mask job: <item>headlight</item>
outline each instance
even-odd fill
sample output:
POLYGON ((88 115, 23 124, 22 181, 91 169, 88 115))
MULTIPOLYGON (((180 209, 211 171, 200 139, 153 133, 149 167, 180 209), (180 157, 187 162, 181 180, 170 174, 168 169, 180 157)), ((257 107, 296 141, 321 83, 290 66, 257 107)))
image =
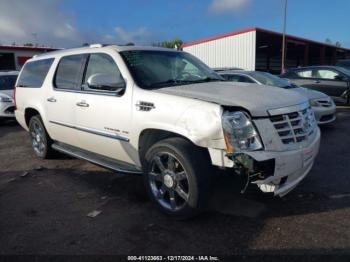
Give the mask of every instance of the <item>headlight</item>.
POLYGON ((313 99, 309 100, 311 107, 317 107, 321 106, 319 102, 318 103, 317 99, 313 99))
POLYGON ((222 119, 223 129, 228 153, 238 152, 251 151, 257 150, 262 148, 262 143, 259 137, 259 135, 250 119, 248 115, 243 112, 237 111, 239 112, 224 112, 222 119))
POLYGON ((12 102, 13 101, 12 98, 1 96, 0 97, 0 102, 12 102))

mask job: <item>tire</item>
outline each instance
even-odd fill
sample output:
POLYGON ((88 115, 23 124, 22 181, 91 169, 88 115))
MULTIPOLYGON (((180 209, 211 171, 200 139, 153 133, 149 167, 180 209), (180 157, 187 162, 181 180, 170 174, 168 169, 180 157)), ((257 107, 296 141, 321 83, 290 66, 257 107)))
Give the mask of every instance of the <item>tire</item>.
POLYGON ((145 155, 143 163, 144 179, 147 190, 154 204, 163 212, 173 218, 182 220, 190 218, 196 215, 206 207, 209 197, 212 172, 211 164, 208 153, 203 149, 195 146, 183 138, 176 137, 163 140, 155 144, 149 148, 145 155))
POLYGON ((53 142, 51 138, 49 136, 45 128, 41 118, 39 115, 32 116, 29 122, 29 133, 31 140, 33 149, 36 155, 40 158, 44 159, 48 159, 53 157, 55 152, 54 151, 51 147, 51 146, 53 142))

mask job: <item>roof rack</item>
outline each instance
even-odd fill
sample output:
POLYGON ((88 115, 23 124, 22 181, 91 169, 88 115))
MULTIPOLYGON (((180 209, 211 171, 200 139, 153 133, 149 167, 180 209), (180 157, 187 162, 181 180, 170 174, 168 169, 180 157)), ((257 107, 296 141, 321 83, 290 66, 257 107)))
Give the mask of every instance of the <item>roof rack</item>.
POLYGON ((104 46, 105 45, 98 43, 94 43, 96 44, 90 44, 89 47, 92 48, 100 48, 104 46))

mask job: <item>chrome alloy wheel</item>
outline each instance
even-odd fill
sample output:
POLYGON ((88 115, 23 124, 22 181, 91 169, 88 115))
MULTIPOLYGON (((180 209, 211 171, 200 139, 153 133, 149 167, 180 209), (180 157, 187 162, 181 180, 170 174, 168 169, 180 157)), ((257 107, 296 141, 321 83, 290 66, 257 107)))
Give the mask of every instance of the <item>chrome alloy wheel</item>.
POLYGON ((30 127, 30 132, 32 143, 33 149, 34 149, 36 153, 40 155, 44 153, 46 149, 45 139, 45 135, 44 131, 40 125, 35 121, 30 127))
POLYGON ((189 199, 189 186, 188 177, 185 170, 179 160, 173 155, 167 152, 160 152, 154 156, 152 160, 150 165, 151 169, 149 173, 149 181, 153 195, 154 195, 156 200, 165 208, 171 211, 177 211, 181 209, 185 206, 189 199))

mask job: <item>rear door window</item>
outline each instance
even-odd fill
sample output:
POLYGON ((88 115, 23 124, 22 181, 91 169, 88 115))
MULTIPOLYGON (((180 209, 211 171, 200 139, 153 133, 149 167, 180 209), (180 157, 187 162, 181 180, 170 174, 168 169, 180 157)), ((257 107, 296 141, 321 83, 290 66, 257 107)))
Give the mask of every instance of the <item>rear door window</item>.
POLYGON ((59 89, 80 89, 82 82, 82 73, 84 64, 86 57, 85 53, 80 55, 73 55, 62 57, 59 63, 57 68, 55 77, 54 82, 55 87, 59 89))
POLYGON ((312 70, 310 69, 306 70, 297 71, 296 73, 299 77, 304 78, 310 78, 314 77, 312 75, 312 70))
POLYGON ((51 59, 46 59, 29 62, 25 64, 23 69, 21 73, 20 74, 17 85, 19 87, 23 87, 40 88, 42 85, 51 66, 54 60, 54 58, 49 58, 51 59))
POLYGON ((4 76, 0 76, 0 90, 10 90, 14 89, 15 84, 17 77, 17 75, 2 75, 4 76))

